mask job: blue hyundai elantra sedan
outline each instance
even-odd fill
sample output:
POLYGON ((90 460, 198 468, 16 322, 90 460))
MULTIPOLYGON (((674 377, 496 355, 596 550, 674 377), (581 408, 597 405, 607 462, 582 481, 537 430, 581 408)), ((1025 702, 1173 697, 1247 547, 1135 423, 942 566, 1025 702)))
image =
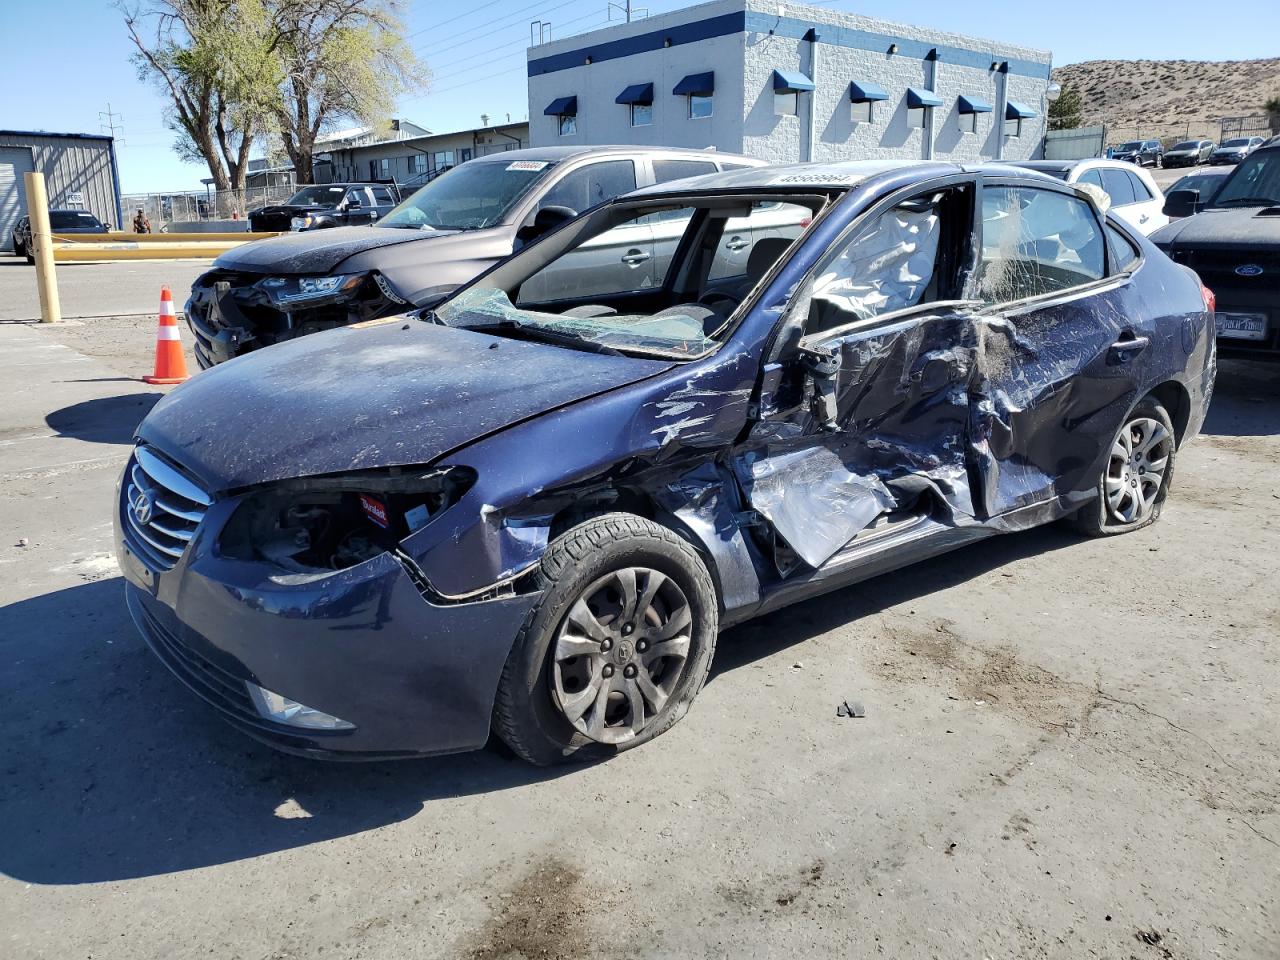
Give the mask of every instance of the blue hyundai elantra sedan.
POLYGON ((131 614, 152 650, 185 684, 242 731, 285 750, 328 759, 416 756, 480 748, 493 730, 519 755, 537 764, 596 758, 649 741, 682 718, 703 684, 723 627, 978 540, 1064 518, 1092 537, 1138 530, 1159 518, 1179 450, 1199 432, 1216 372, 1211 292, 1106 210, 1102 194, 1009 166, 857 162, 741 170, 655 186, 600 205, 526 247, 431 307, 275 345, 203 373, 164 398, 142 423, 118 492, 117 545, 131 614))

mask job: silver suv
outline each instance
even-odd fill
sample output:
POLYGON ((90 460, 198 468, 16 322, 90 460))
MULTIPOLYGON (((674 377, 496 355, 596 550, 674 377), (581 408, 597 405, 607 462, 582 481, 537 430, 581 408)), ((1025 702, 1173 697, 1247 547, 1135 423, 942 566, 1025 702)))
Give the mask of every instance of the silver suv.
MULTIPOLYGON (((200 366, 207 367, 263 346, 321 330, 388 315, 431 304, 525 244, 601 202, 641 187, 726 170, 765 165, 760 160, 709 151, 617 146, 611 147, 554 147, 511 151, 470 160, 420 188, 372 227, 346 227, 288 235, 245 244, 217 258, 212 269, 197 279, 185 309, 200 366)), ((637 224, 620 248, 597 251, 596 281, 616 272, 619 284, 639 284, 670 255, 660 223, 637 224)), ((735 244, 734 255, 745 259, 752 241, 749 230, 725 239, 735 244)))

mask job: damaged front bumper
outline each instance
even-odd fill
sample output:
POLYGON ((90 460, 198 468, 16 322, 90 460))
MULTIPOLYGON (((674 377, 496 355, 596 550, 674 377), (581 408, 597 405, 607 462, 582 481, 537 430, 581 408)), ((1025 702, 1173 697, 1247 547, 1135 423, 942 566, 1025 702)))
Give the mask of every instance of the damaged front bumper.
POLYGON ((311 575, 286 574, 263 563, 219 558, 209 531, 221 529, 235 502, 215 503, 182 557, 169 570, 158 570, 129 545, 116 515, 117 558, 125 577, 128 609, 149 647, 180 680, 240 731, 285 752, 332 759, 378 759, 458 752, 481 747, 486 742, 498 680, 514 640, 538 594, 513 594, 471 603, 431 602, 405 562, 388 552, 351 568, 311 575), (305 729, 262 716, 246 684, 254 684, 349 723, 348 729, 305 729))

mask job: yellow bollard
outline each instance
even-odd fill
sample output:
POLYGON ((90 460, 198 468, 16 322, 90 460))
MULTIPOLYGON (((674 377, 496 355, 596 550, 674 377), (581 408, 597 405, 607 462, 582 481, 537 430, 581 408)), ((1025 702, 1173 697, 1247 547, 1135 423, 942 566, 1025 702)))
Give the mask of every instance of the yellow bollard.
POLYGON ((54 262, 53 245, 44 175, 39 172, 26 172, 24 177, 39 296, 43 322, 59 322, 61 317, 54 262))

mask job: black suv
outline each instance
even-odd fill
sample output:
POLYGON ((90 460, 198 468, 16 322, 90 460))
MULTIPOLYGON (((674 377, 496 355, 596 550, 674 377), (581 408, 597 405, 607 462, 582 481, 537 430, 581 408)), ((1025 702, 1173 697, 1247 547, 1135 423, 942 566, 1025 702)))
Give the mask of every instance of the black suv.
POLYGON ((1122 144, 1114 150, 1111 158, 1117 160, 1131 162, 1141 166, 1161 167, 1163 160, 1163 146, 1159 140, 1151 139, 1147 140, 1131 141, 1122 144))
POLYGON ((1179 189, 1167 194, 1165 214, 1184 217, 1151 234, 1151 239, 1177 262, 1191 266, 1216 296, 1218 341, 1221 353, 1280 358, 1280 143, 1255 150, 1244 158, 1197 215, 1191 215, 1201 203, 1200 190, 1179 189))
POLYGON ((366 182, 323 184, 307 186, 301 189, 284 204, 267 206, 251 212, 248 217, 252 232, 283 232, 371 224, 391 210, 401 200, 395 184, 366 182))

